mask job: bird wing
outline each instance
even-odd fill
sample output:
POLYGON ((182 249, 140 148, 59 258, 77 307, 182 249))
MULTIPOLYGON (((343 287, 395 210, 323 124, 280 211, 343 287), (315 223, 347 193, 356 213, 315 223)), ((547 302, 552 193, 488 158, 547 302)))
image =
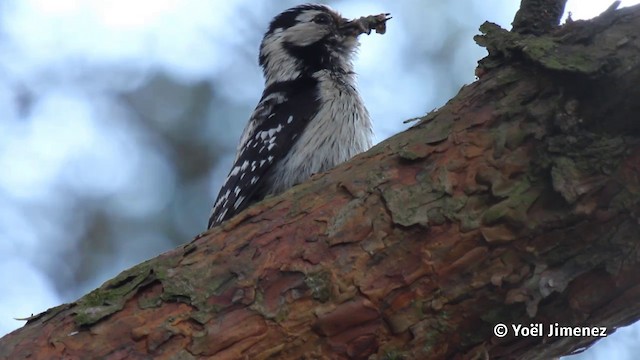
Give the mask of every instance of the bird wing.
POLYGON ((252 204, 262 199, 266 195, 264 187, 267 179, 268 172, 275 164, 286 156, 317 110, 318 106, 318 98, 314 79, 298 79, 272 85, 265 90, 242 135, 237 151, 233 166, 222 187, 214 204, 209 221, 209 228, 217 225, 233 216, 252 204))

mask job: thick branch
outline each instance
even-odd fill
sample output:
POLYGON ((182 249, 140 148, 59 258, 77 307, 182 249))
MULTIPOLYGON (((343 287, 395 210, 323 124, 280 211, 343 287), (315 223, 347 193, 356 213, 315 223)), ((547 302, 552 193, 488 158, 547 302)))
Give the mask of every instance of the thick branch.
POLYGON ((480 80, 465 88, 442 109, 425 117, 419 125, 378 145, 369 152, 278 197, 267 199, 193 242, 126 271, 82 299, 35 316, 25 327, 0 340, 0 358, 196 358, 214 356, 219 359, 369 358, 441 359, 446 358, 549 358, 591 344, 595 338, 515 337, 496 338, 491 331, 497 323, 607 326, 609 333, 640 318, 640 252, 638 248, 640 197, 640 124, 637 120, 640 76, 640 7, 620 10, 591 22, 575 22, 550 36, 522 36, 485 23, 480 41, 491 53, 480 65, 480 80))

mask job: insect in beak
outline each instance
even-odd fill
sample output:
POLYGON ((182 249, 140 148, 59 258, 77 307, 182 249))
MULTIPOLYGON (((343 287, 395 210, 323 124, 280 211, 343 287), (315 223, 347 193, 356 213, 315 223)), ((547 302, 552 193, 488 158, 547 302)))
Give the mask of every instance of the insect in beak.
POLYGON ((370 31, 375 29, 376 33, 383 34, 386 32, 386 22, 392 18, 388 12, 383 14, 366 16, 343 23, 339 28, 344 35, 357 37, 361 34, 365 33, 368 35, 372 32, 370 31))

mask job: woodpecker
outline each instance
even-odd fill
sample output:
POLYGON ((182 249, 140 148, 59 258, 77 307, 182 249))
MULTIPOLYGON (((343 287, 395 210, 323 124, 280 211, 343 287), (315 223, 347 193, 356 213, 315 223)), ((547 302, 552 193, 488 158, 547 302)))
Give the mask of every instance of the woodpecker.
POLYGON ((233 166, 222 187, 214 204, 208 226, 213 227, 228 219, 268 195, 278 194, 310 178, 313 174, 325 171, 372 147, 373 131, 369 114, 356 88, 356 78, 353 68, 352 59, 359 45, 358 36, 374 29, 379 33, 384 33, 389 13, 348 20, 326 5, 306 4, 283 11, 272 20, 260 46, 259 61, 265 80, 265 89, 241 136, 233 166))

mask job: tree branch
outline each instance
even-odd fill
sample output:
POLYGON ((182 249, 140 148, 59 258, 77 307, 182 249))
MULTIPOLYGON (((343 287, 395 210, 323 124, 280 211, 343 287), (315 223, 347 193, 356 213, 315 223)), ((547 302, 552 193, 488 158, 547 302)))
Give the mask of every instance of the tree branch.
POLYGON ((522 34, 526 34, 541 35, 547 33, 558 26, 564 11, 567 0, 522 0, 520 8, 514 19, 512 31, 522 34))
POLYGON ((596 337, 494 337, 492 330, 496 324, 552 324, 606 327, 609 333, 640 318, 640 251, 638 247, 640 196, 640 124, 637 120, 640 76, 640 7, 632 7, 606 14, 592 21, 576 21, 549 35, 533 37, 505 31, 487 22, 477 40, 489 49, 489 56, 480 63, 478 81, 466 87, 443 108, 425 117, 419 124, 335 169, 320 175, 278 197, 269 198, 189 244, 127 270, 75 303, 63 305, 32 318, 26 326, 0 339, 0 357, 5 358, 196 358, 214 356, 218 359, 378 358, 434 359, 455 358, 549 358, 591 345, 596 337))

